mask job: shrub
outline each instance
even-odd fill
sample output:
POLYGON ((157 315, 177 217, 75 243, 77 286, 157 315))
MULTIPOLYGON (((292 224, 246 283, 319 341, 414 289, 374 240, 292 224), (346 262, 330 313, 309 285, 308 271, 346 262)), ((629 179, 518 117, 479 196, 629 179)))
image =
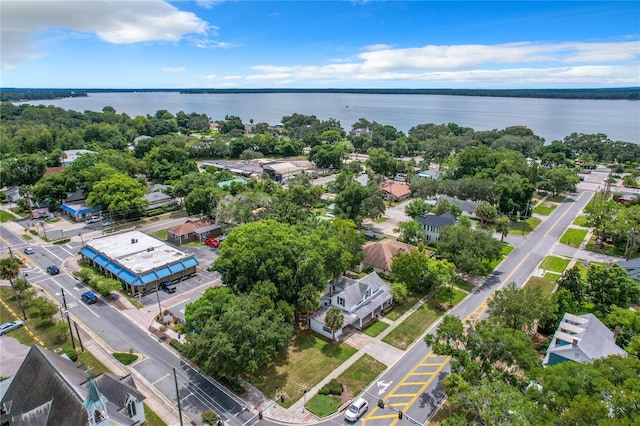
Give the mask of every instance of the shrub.
POLYGON ((38 232, 36 230, 30 229, 29 232, 33 235, 38 235, 38 232))
POLYGON ((183 344, 179 341, 176 339, 172 339, 169 344, 181 353, 183 352, 184 348, 184 344, 183 344))
POLYGON ((341 395, 343 390, 342 386, 343 385, 336 380, 337 379, 333 379, 328 383, 321 389, 320 389, 319 393, 323 395, 334 395, 339 396, 341 395))
POLYGON ((202 422, 210 425, 214 425, 216 424, 218 420, 218 416, 215 412, 211 410, 207 410, 207 411, 202 412, 202 422))
POLYGON ((132 363, 138 359, 138 355, 131 353, 113 353, 114 358, 115 358, 121 363, 124 365, 128 365, 132 363))
POLYGON ((69 242, 70 240, 70 238, 66 238, 58 240, 57 240, 52 243, 58 245, 62 244, 65 244, 69 242))

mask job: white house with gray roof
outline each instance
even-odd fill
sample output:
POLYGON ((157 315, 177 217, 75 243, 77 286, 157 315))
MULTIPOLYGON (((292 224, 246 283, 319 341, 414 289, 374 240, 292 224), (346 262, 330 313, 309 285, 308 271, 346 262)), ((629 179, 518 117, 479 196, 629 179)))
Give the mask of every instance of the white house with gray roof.
POLYGON ((349 326, 361 329, 380 315, 393 304, 393 297, 391 293, 391 286, 383 281, 375 271, 358 280, 356 280, 343 276, 328 283, 326 294, 321 299, 321 309, 314 313, 310 319, 311 329, 324 336, 332 338, 332 331, 325 323, 325 317, 328 309, 335 306, 341 309, 344 317, 343 327, 335 332, 336 340, 343 334, 343 330, 349 326))
POLYGON ((604 358, 613 355, 628 355, 625 350, 616 345, 614 333, 610 330, 592 314, 576 315, 565 313, 550 343, 543 361, 543 366, 552 365, 567 361, 571 361, 583 363, 591 363, 596 359, 604 358))
POLYGON ((419 222, 421 225, 425 240, 429 243, 434 243, 438 241, 441 229, 448 226, 452 226, 456 224, 457 220, 451 212, 447 212, 440 215, 429 214, 423 217, 416 217, 415 220, 419 222))

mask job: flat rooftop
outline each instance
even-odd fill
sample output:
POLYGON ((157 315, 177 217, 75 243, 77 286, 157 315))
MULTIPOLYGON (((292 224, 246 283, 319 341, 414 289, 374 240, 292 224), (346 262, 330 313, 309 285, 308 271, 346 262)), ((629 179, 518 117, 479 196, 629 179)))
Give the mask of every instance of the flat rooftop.
POLYGON ((95 238, 85 245, 115 261, 133 273, 139 274, 151 270, 189 258, 194 256, 180 251, 160 240, 138 231, 132 231, 124 233, 95 238))

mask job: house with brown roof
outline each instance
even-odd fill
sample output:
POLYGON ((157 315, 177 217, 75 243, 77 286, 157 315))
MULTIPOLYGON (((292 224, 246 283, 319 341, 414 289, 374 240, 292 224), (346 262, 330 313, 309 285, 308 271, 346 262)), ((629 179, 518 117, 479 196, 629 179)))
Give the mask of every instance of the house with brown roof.
POLYGON ((378 242, 372 241, 365 244, 362 249, 364 254, 364 258, 362 262, 359 266, 359 272, 367 268, 371 268, 379 274, 391 276, 391 267, 393 260, 398 253, 403 252, 410 252, 418 247, 391 239, 384 239, 378 242))
POLYGON ((411 194, 411 190, 408 184, 394 181, 390 180, 380 185, 380 189, 384 192, 386 199, 390 201, 401 201, 407 199, 411 194))
POLYGON ((204 242, 206 239, 220 236, 222 233, 221 227, 211 220, 207 219, 200 219, 196 220, 188 220, 184 223, 167 229, 167 238, 168 242, 178 245, 181 245, 190 242, 204 242))

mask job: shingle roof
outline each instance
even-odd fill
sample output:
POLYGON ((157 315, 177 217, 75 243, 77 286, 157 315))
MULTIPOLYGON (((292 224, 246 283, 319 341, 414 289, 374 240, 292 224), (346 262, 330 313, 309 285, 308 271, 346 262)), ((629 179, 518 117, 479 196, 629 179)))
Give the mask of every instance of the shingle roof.
POLYGON ((609 329, 592 314, 586 314, 578 316, 569 313, 565 313, 556 331, 548 349, 542 365, 545 365, 549 363, 550 354, 555 354, 568 360, 584 363, 592 363, 595 359, 604 358, 611 355, 627 355, 626 351, 616 345, 613 332, 609 329))
POLYGON ((364 253, 364 257, 363 264, 369 266, 379 268, 385 270, 390 270, 393 259, 399 252, 403 251, 408 252, 416 249, 416 247, 402 242, 390 239, 384 239, 378 242, 369 242, 364 245, 362 249, 364 253))
POLYGON ((400 198, 408 195, 412 192, 408 184, 392 181, 388 181, 380 185, 380 187, 383 191, 388 193, 398 198, 400 198))
POLYGON ((167 231, 177 235, 186 235, 196 231, 200 229, 214 224, 211 220, 201 219, 200 220, 192 221, 188 220, 183 224, 174 226, 167 229, 167 231))
MULTIPOLYGON (((87 415, 83 403, 89 395, 89 374, 79 366, 68 359, 35 345, 33 345, 25 358, 1 402, 8 410, 9 425, 57 425, 83 426, 87 425, 87 415)), ((107 410, 110 417, 122 424, 135 424, 132 420, 118 412, 123 407, 115 405, 116 393, 105 384, 105 393, 99 383, 108 383, 114 376, 109 375, 103 379, 98 375, 94 380, 99 391, 109 400, 108 393, 115 399, 107 403, 107 410)), ((142 395, 125 380, 121 385, 137 398, 143 399, 142 395)))
POLYGON ((414 219, 426 226, 431 226, 435 228, 441 228, 447 226, 451 226, 456 224, 457 220, 454 215, 450 211, 440 215, 436 215, 430 214, 423 217, 417 217, 414 219))

